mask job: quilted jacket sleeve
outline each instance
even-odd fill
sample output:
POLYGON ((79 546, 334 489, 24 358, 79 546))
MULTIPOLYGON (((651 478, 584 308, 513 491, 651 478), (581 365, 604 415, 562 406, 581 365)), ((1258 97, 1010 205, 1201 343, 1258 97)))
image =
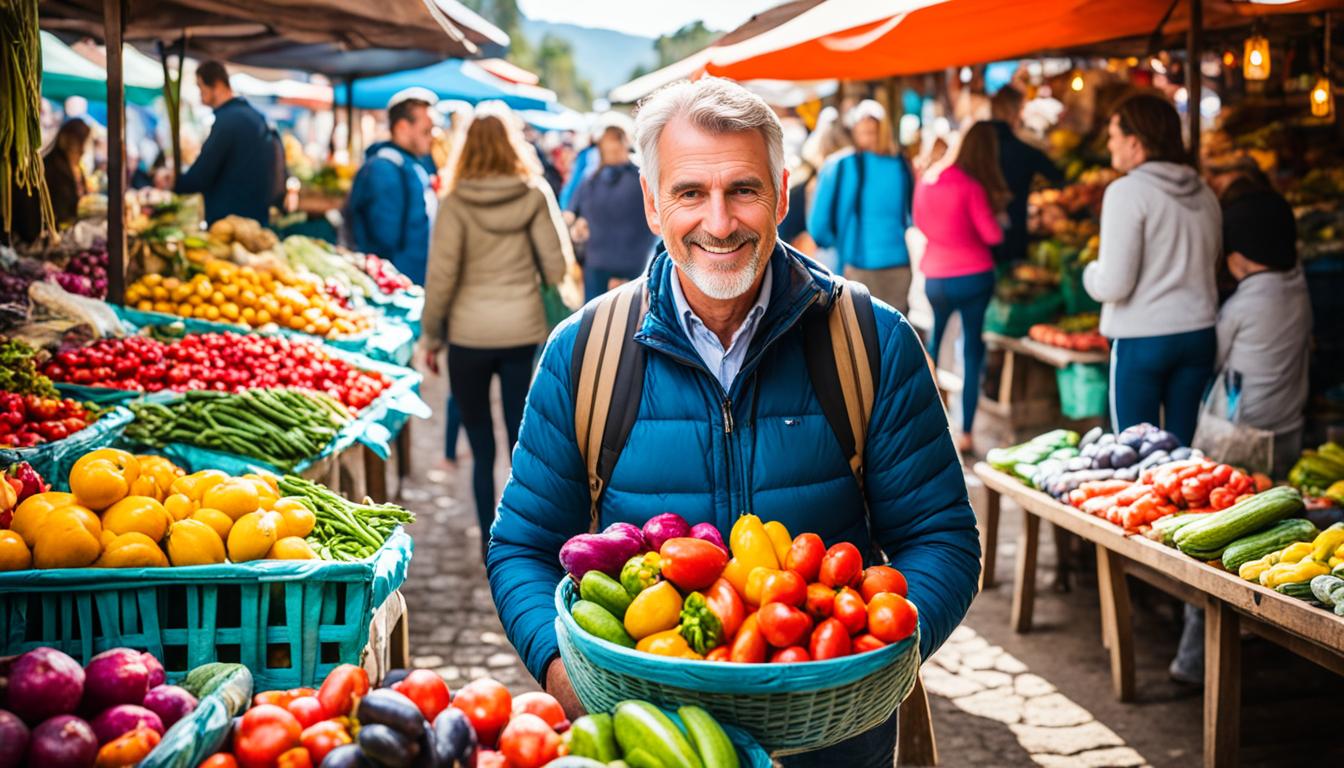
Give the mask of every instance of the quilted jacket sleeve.
POLYGON ((546 665, 559 654, 554 629, 554 590, 564 574, 557 557, 561 547, 571 536, 587 532, 589 521, 589 496, 586 486, 586 472, 576 444, 573 422, 573 404, 569 381, 569 363, 580 314, 576 314, 557 328, 546 347, 528 396, 523 420, 512 460, 512 470, 496 515, 486 562, 492 596, 507 635, 533 676, 544 683, 546 665))
POLYGON ((975 516, 970 506, 962 469, 950 435, 947 419, 919 341, 910 325, 897 313, 884 306, 876 306, 883 365, 865 456, 866 487, 873 518, 874 534, 893 565, 907 577, 910 599, 918 608, 922 656, 926 658, 941 645, 962 620, 977 590, 980 550, 975 516))

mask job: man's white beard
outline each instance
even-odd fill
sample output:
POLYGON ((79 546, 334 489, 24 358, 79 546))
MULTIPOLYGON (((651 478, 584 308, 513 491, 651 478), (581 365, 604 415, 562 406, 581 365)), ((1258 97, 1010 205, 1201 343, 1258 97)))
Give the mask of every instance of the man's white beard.
POLYGON ((713 268, 702 269, 687 252, 684 261, 677 261, 679 267, 699 290, 707 296, 716 300, 730 300, 738 298, 748 292, 756 282, 763 259, 761 244, 759 240, 753 244, 752 252, 745 265, 739 268, 722 270, 713 268))

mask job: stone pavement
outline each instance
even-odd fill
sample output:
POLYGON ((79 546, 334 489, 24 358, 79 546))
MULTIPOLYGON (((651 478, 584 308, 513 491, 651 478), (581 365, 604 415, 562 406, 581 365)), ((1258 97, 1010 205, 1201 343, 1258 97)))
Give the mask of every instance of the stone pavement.
MULTIPOLYGON (((1164 671, 1179 634, 1177 606, 1169 599, 1134 584, 1138 704, 1120 704, 1111 696, 1108 657, 1101 644, 1094 573, 1080 566, 1068 594, 1047 588, 1055 557, 1052 536, 1042 536, 1041 571, 1034 632, 1019 636, 1008 629, 1014 539, 1020 513, 1005 503, 1000 532, 999 586, 977 597, 963 626, 923 667, 943 767, 1146 766, 1185 768, 1200 761, 1202 709, 1200 693, 1169 682, 1164 671)), ((456 472, 435 468, 442 451, 443 379, 427 376, 423 393, 437 414, 432 420, 413 423, 413 472, 401 500, 419 516, 410 530, 417 547, 403 592, 408 604, 413 663, 440 671, 454 691, 474 678, 491 675, 516 692, 537 687, 520 662, 497 619, 480 559, 477 528, 469 487, 470 458, 465 456, 456 472)), ((1244 645, 1242 764, 1247 768, 1284 766, 1310 754, 1312 763, 1344 765, 1338 722, 1343 680, 1259 640, 1244 645)), ((508 473, 503 455, 495 471, 500 489, 508 473)))

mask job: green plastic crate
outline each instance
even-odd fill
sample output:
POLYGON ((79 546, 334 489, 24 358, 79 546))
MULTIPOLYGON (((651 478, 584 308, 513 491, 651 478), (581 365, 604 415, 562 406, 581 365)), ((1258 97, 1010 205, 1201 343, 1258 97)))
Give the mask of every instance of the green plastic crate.
POLYGON ((1109 395, 1108 366, 1104 364, 1087 364, 1073 363, 1056 371, 1062 413, 1067 419, 1079 420, 1105 416, 1109 409, 1109 395))
POLYGON ((162 662, 170 682, 182 679, 190 669, 212 661, 240 662, 252 670, 257 691, 317 685, 339 663, 359 663, 374 613, 404 581, 414 544, 400 527, 371 558, 355 563, 268 560, 247 563, 169 568, 28 570, 0 574, 0 656, 19 654, 40 646, 54 647, 84 663, 103 650, 124 646, 150 651, 162 662))

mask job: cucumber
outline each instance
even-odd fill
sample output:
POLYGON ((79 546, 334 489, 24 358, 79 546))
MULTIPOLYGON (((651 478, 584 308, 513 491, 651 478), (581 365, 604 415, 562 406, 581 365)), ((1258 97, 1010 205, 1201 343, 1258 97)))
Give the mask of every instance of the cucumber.
POLYGON ((595 759, 605 764, 620 758, 616 743, 612 716, 605 713, 597 713, 583 716, 574 721, 570 729, 569 755, 595 759))
POLYGON ((637 768, 641 765, 652 765, 664 768, 705 768, 695 750, 680 729, 661 711, 649 703, 640 701, 626 701, 618 704, 614 710, 614 730, 618 742, 632 768, 637 768), (644 752, 653 762, 649 762, 638 752, 644 752))
POLYGON ((1159 519, 1152 524, 1153 531, 1161 535, 1161 542, 1168 546, 1174 546, 1173 537, 1179 529, 1205 516, 1206 513, 1178 513, 1165 516, 1159 519))
POLYGON ((738 756, 734 746, 723 729, 710 713, 700 707, 687 705, 678 709, 677 713, 698 755, 706 768, 739 768, 738 756))
POLYGON ((626 760, 630 768, 667 768, 664 764, 644 749, 637 747, 629 752, 626 756, 626 760))
POLYGON ((622 620, 633 599, 621 584, 611 577, 597 570, 589 570, 580 580, 580 595, 582 599, 600 605, 616 618, 622 620))
POLYGON ((1297 514, 1303 509, 1302 497, 1295 489, 1280 486, 1270 489, 1239 502, 1222 511, 1206 514, 1204 519, 1183 527, 1175 533, 1173 539, 1179 549, 1187 554, 1204 553, 1222 549, 1237 539, 1297 514))
POLYGON ((1314 604, 1319 604, 1311 590, 1310 581, 1306 581, 1294 583, 1282 584, 1275 587, 1275 590, 1285 595, 1292 597, 1314 604))
POLYGON ((599 604, 585 600, 577 600, 571 608, 571 613, 576 623, 589 634, 627 648, 635 648, 636 644, 634 640, 625 629, 623 623, 599 604))
POLYGON ((1223 567, 1235 574, 1243 563, 1258 559, 1272 552, 1278 551, 1295 542, 1310 541, 1318 534, 1316 527, 1310 521, 1303 519, 1282 520, 1266 530, 1241 538, 1228 545, 1222 556, 1223 567))

